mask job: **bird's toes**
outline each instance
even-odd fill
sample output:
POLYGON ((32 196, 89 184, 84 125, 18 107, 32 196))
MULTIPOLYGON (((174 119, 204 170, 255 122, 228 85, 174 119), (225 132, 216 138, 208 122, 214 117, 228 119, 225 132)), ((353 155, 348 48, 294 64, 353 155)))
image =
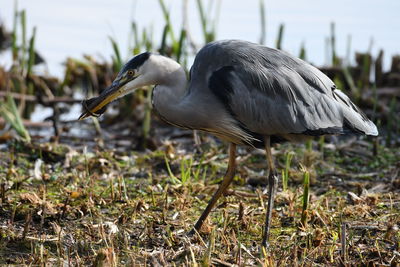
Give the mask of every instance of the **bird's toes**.
POLYGON ((196 232, 194 228, 193 228, 188 232, 187 231, 186 236, 189 237, 193 237, 196 232))

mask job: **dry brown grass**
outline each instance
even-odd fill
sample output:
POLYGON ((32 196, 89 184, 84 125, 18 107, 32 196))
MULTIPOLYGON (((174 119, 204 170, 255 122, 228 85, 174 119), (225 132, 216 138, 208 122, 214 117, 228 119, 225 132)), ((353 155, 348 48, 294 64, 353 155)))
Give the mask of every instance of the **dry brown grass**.
POLYGON ((239 168, 233 185, 226 196, 222 198, 199 234, 189 239, 185 234, 191 228, 206 205, 226 169, 227 158, 224 148, 214 145, 203 147, 204 153, 191 154, 175 143, 166 145, 155 152, 124 154, 107 151, 83 154, 69 149, 52 148, 60 157, 48 157, 17 144, 9 151, 1 151, 0 226, 0 264, 81 265, 110 266, 131 265, 176 265, 182 266, 211 265, 222 266, 275 265, 280 266, 373 265, 394 266, 400 259, 400 164, 400 155, 398 149, 379 148, 378 156, 372 156, 370 142, 354 141, 345 145, 327 146, 322 154, 316 150, 308 151, 302 146, 285 145, 277 146, 274 152, 279 167, 284 168, 285 152, 295 151, 289 174, 289 187, 287 191, 278 190, 273 218, 271 246, 264 256, 260 252, 261 233, 264 220, 266 196, 263 185, 265 164, 264 155, 258 151, 241 148, 238 155, 239 168), (301 164, 311 172, 311 193, 306 225, 301 225, 303 187, 299 179, 302 175, 301 164), (46 160, 40 164, 39 157, 46 160), (174 176, 170 175, 167 164, 174 176))

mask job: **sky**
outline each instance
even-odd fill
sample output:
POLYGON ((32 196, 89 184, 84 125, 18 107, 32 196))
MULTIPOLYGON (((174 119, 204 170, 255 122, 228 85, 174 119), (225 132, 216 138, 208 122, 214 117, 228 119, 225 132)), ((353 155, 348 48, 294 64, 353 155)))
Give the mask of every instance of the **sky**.
MULTIPOLYGON (((152 28, 155 42, 160 43, 162 30, 165 23, 157 0, 53 0, 18 0, 18 8, 27 10, 28 34, 35 25, 37 29, 36 47, 46 60, 48 69, 51 74, 63 76, 63 63, 67 57, 81 58, 85 53, 109 60, 113 52, 108 36, 112 36, 120 44, 124 60, 130 56, 128 50, 131 22, 135 21, 141 29, 152 28)), ((274 47, 278 29, 282 22, 285 26, 283 41, 283 49, 297 56, 303 42, 305 46, 308 60, 317 65, 324 65, 327 60, 325 42, 330 33, 330 23, 335 21, 337 49, 339 56, 346 56, 349 37, 351 38, 351 56, 355 51, 366 52, 372 43, 372 54, 376 56, 380 48, 385 50, 385 67, 389 66, 391 55, 400 54, 400 14, 400 0, 364 1, 357 0, 349 1, 342 0, 330 1, 304 0, 265 0, 267 31, 267 45, 274 47)), ((260 40, 260 23, 259 0, 222 0, 217 27, 217 39, 242 39, 255 42, 260 40)), ((188 22, 191 36, 199 44, 204 43, 195 0, 188 0, 188 22)), ((178 31, 182 24, 183 1, 175 0, 165 0, 166 5, 171 13, 171 22, 178 31)), ((10 30, 12 28, 14 0, 1 0, 0 19, 10 30)), ((9 65, 11 55, 0 55, 0 65, 9 65)), ((213 18, 216 12, 206 12, 213 18)), ((207 7, 209 1, 203 1, 207 7)))

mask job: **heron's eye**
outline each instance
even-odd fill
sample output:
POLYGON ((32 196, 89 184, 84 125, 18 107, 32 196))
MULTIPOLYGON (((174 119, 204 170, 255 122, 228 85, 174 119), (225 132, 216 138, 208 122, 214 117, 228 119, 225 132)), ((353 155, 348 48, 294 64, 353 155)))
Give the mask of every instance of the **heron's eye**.
POLYGON ((127 76, 132 77, 133 77, 135 72, 132 70, 128 70, 127 72, 127 76))

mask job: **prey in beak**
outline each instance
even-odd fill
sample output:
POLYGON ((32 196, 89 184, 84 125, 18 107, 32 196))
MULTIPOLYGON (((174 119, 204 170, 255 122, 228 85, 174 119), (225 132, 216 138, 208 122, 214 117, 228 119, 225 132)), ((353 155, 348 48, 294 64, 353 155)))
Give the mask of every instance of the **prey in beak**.
POLYGON ((84 100, 82 103, 82 107, 83 111, 78 120, 82 120, 90 116, 98 117, 103 114, 106 110, 106 106, 113 101, 124 94, 124 90, 122 90, 123 86, 119 81, 114 81, 112 85, 103 91, 100 96, 84 100))
POLYGON ((138 88, 150 84, 148 79, 145 78, 146 75, 141 75, 142 73, 141 69, 146 63, 150 57, 151 53, 146 52, 132 58, 129 62, 125 64, 114 81, 111 86, 106 89, 97 97, 85 100, 82 103, 83 111, 79 118, 81 120, 90 116, 98 117, 105 112, 106 108, 108 104, 116 99, 125 95, 134 92, 138 88))

